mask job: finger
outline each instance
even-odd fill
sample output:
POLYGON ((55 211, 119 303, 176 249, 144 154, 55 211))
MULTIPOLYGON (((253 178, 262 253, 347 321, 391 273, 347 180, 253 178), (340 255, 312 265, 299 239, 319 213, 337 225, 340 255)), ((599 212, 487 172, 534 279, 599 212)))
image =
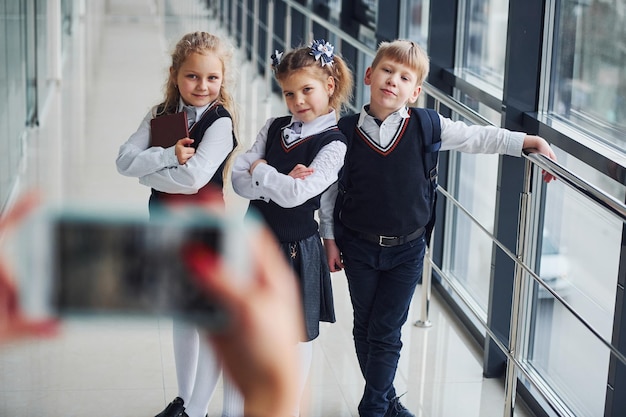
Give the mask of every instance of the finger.
POLYGON ((344 268, 344 265, 341 259, 337 261, 337 266, 339 267, 339 271, 340 270, 344 268))
POLYGON ((59 330, 59 321, 52 319, 35 321, 26 319, 22 317, 14 317, 5 329, 0 329, 0 342, 12 340, 17 340, 38 337, 51 337, 57 335, 59 330))
POLYGON ((197 283, 208 293, 215 295, 225 304, 232 304, 231 300, 237 299, 235 289, 231 286, 226 285, 228 278, 222 262, 214 251, 200 244, 196 244, 186 248, 184 256, 187 265, 193 273, 197 283))
MULTIPOLYGON (((253 240, 252 251, 255 262, 259 267, 259 284, 274 286, 281 288, 284 281, 288 281, 293 277, 292 271, 284 259, 284 255, 280 250, 275 238, 267 228, 262 228, 253 240)), ((286 287, 290 287, 291 283, 287 282, 286 287)))
POLYGON ((19 198, 10 210, 1 214, 0 215, 0 230, 5 231, 4 229, 11 227, 16 224, 34 209, 40 201, 40 193, 37 191, 31 191, 19 198))

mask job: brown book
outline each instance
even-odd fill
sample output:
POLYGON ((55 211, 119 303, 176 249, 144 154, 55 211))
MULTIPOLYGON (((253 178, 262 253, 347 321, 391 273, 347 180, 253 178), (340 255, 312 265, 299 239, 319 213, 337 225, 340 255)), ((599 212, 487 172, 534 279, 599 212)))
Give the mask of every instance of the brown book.
POLYGON ((178 140, 189 136, 187 120, 187 116, 185 112, 180 112, 172 114, 159 116, 152 119, 150 123, 151 128, 150 133, 150 147, 159 146, 165 148, 175 145, 178 140))

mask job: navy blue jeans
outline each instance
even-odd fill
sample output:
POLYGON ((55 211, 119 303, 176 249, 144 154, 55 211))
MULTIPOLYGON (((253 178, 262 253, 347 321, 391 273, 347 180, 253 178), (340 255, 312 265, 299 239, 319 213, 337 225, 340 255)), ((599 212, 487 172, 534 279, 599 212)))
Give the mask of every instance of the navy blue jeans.
POLYGON ((396 396, 393 384, 402 345, 401 338, 401 328, 407 319, 409 306, 416 286, 422 273, 425 250, 425 241, 423 237, 399 246, 385 247, 360 239, 347 231, 341 238, 339 243, 343 258, 354 314, 354 326, 353 333, 357 357, 365 382, 365 390, 358 409, 360 417, 383 417, 389 405, 389 400, 396 396))

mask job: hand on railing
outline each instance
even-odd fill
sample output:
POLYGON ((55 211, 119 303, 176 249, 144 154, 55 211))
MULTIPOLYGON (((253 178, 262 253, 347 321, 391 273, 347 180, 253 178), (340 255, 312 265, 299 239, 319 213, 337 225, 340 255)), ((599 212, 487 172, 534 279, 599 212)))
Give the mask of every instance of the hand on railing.
MULTIPOLYGON (((524 140, 523 145, 523 150, 526 154, 531 153, 539 153, 544 155, 556 162, 557 158, 552 149, 546 140, 538 136, 534 135, 527 135, 524 140)), ((550 173, 544 170, 542 172, 544 182, 548 183, 556 178, 550 173)))

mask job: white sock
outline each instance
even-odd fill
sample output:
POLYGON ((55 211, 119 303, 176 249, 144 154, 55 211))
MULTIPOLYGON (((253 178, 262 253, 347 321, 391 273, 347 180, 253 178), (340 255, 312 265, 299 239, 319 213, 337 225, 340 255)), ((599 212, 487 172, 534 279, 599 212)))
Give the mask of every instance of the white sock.
POLYGON ((242 417, 244 412, 244 400, 241 394, 237 388, 227 375, 224 372, 223 377, 223 389, 224 393, 223 398, 223 408, 222 417, 242 417))
POLYGON ((215 390, 220 374, 221 370, 214 353, 208 342, 202 332, 200 332, 199 349, 195 382, 193 388, 191 397, 189 401, 185 406, 185 410, 189 417, 205 417, 209 403, 215 390))
POLYGON ((178 320, 173 320, 173 341, 175 365, 178 385, 178 396, 183 399, 186 407, 191 397, 196 377, 196 371, 198 366, 199 336, 196 328, 178 320))
POLYGON ((300 404, 302 400, 304 390, 308 377, 311 365, 312 360, 313 348, 313 341, 307 342, 299 342, 296 348, 298 352, 300 369, 299 391, 299 402, 293 414, 294 417, 298 417, 300 414, 300 404))

